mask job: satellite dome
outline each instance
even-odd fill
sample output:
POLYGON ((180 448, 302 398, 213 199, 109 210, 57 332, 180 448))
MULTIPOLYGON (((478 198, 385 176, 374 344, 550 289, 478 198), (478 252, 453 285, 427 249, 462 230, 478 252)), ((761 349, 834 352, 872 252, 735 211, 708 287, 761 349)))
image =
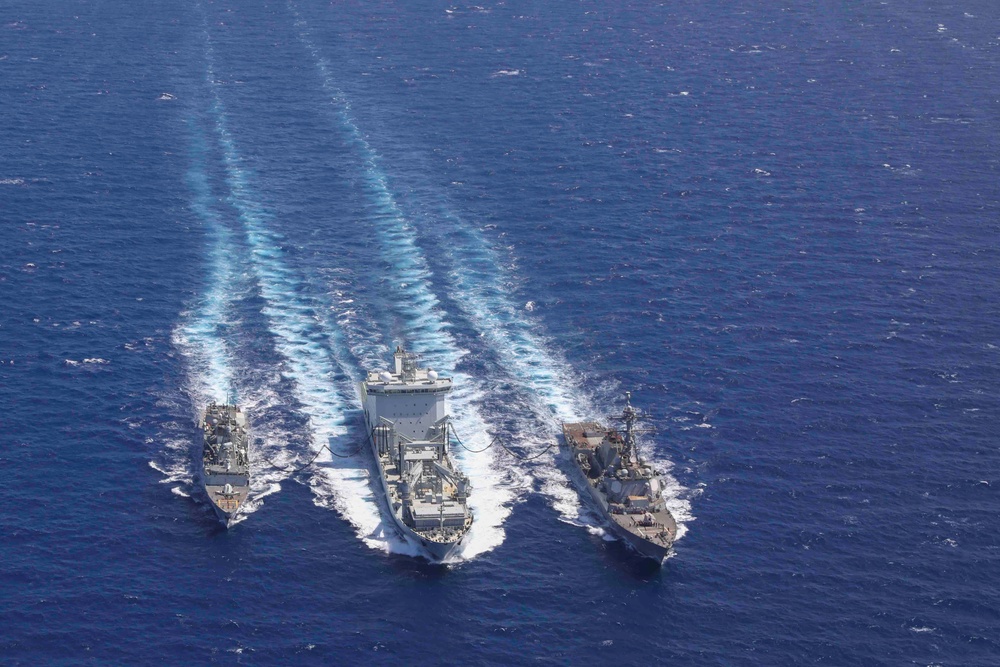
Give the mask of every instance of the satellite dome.
POLYGON ((392 381, 392 375, 387 371, 383 371, 379 373, 380 380, 387 383, 392 381))
POLYGON ((427 375, 429 379, 433 381, 437 379, 438 378, 438 374, 436 371, 432 370, 428 370, 428 371, 427 375))

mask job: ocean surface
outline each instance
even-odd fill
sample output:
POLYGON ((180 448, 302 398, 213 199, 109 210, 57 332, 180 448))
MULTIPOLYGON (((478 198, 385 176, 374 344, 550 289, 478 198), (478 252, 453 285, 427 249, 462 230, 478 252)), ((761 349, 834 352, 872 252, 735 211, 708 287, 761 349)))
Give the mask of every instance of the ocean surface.
POLYGON ((83 664, 998 665, 1000 654, 1000 5, 993 1, 622 2, 505 0, 478 5, 420 2, 6 0, 0 17, 0 664, 83 664), (454 455, 474 484, 475 529, 455 562, 432 566, 382 521, 354 383, 369 369, 386 367, 397 343, 457 382, 450 409, 466 446, 454 455), (609 538, 567 478, 567 461, 554 444, 562 420, 601 418, 620 411, 627 389, 657 429, 639 444, 667 477, 682 536, 661 569, 609 538), (198 415, 233 390, 254 421, 252 500, 238 525, 222 530, 197 485, 198 415), (494 448, 475 454, 496 435, 519 456, 494 448))

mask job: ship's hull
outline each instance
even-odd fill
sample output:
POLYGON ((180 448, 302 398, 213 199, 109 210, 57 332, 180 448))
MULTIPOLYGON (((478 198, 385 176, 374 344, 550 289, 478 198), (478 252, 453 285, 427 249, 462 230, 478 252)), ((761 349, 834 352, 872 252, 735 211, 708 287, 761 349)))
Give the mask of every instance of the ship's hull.
POLYGON ((662 563, 669 553, 670 545, 665 545, 648 540, 631 532, 615 521, 613 515, 607 514, 606 518, 613 533, 634 550, 644 557, 654 560, 658 563, 662 563))
POLYGON ((229 528, 240 512, 248 497, 250 489, 250 477, 248 444, 249 440, 248 425, 245 414, 237 407, 232 405, 219 405, 213 402, 209 405, 201 422, 204 438, 201 455, 198 459, 198 469, 201 487, 216 516, 225 527, 229 528), (220 461, 215 447, 228 449, 224 462, 220 461), (211 432, 218 427, 218 433, 211 432), (219 445, 220 437, 225 439, 219 445))
POLYGON ((611 530, 612 534, 642 556, 661 564, 669 552, 671 544, 664 544, 648 540, 630 531, 619 523, 609 509, 607 499, 595 485, 588 480, 581 469, 576 466, 575 461, 571 464, 572 476, 581 493, 598 512, 604 524, 611 530))
POLYGON ((236 514, 227 512, 210 500, 213 510, 218 520, 228 529, 230 526, 232 521, 236 514))
POLYGON ((249 485, 243 486, 234 486, 230 495, 220 497, 223 488, 204 485, 203 489, 219 521, 228 528, 238 515, 249 493, 249 485))
MULTIPOLYGON (((386 476, 385 467, 373 440, 369 438, 370 449, 378 469, 382 494, 389 513, 398 531, 407 539, 419 545, 433 561, 441 562, 445 560, 459 549, 467 531, 457 540, 453 542, 438 542, 422 536, 404 522, 401 513, 401 508, 397 508, 393 494, 390 490, 391 485, 386 476)), ((366 415, 366 425, 370 434, 372 431, 372 425, 368 424, 366 415)))
POLYGON ((226 528, 230 527, 244 505, 249 494, 250 486, 249 476, 246 477, 245 484, 232 484, 232 490, 231 494, 225 494, 223 486, 210 485, 206 483, 207 475, 202 459, 200 469, 201 488, 218 519, 226 528))

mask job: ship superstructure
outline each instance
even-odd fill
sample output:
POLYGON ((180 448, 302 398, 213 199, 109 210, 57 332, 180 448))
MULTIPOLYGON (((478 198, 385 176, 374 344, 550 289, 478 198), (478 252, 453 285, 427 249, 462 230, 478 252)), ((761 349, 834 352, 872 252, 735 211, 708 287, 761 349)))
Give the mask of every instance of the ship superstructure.
POLYGON ((229 527, 247 498, 250 484, 249 453, 249 427, 246 414, 234 404, 218 404, 213 402, 206 409, 202 424, 204 439, 202 459, 202 480, 206 494, 221 522, 229 527))
POLYGON ((635 442, 638 413, 630 401, 630 393, 626 393, 626 405, 620 420, 625 424, 624 434, 595 422, 563 423, 564 441, 570 452, 573 470, 582 490, 595 504, 613 533, 641 554, 658 562, 662 562, 675 539, 677 527, 675 519, 666 507, 662 481, 652 468, 640 458, 635 442))
POLYGON ((456 550, 472 526, 473 516, 467 504, 470 487, 469 480, 454 466, 449 451, 451 429, 446 398, 452 387, 452 381, 427 368, 418 368, 416 356, 398 347, 394 355, 395 371, 371 371, 359 386, 369 440, 379 472, 384 494, 393 522, 403 534, 423 547, 433 560, 442 561, 456 550))

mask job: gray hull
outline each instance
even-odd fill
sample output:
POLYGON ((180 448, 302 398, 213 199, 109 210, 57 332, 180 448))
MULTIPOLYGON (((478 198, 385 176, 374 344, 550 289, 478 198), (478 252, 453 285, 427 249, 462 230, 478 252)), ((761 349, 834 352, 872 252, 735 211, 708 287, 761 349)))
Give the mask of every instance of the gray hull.
POLYGON ((238 406, 213 402, 207 408, 201 424, 204 442, 199 462, 201 485, 216 515, 224 526, 229 528, 247 500, 250 482, 248 419, 238 406))
POLYGON ((446 398, 452 389, 452 379, 417 365, 417 357, 399 346, 393 355, 394 371, 382 370, 369 371, 357 385, 363 409, 369 445, 377 467, 387 510, 398 532, 407 540, 417 544, 425 557, 433 561, 442 561, 454 556, 471 528, 473 517, 467 503, 471 483, 452 461, 449 452, 451 427, 446 398))
POLYGON ((438 542, 425 538, 415 531, 404 522, 401 515, 401 509, 396 509, 394 501, 381 459, 375 447, 374 442, 370 442, 371 451, 379 471, 382 494, 394 523, 401 535, 420 546, 430 557, 432 561, 444 561, 458 550, 467 532, 457 541, 448 543, 438 542))
POLYGON ((636 535, 619 524, 610 515, 606 517, 612 531, 616 536, 641 555, 657 562, 662 563, 669 553, 671 547, 661 545, 650 541, 636 535))
POLYGON ((217 518, 226 528, 230 528, 231 521, 235 516, 235 514, 231 514, 222 509, 212 501, 212 506, 217 518))
POLYGON ((603 495, 594 485, 587 480, 580 469, 573 464, 572 468, 574 480, 589 500, 592 507, 597 510, 605 527, 609 528, 613 535, 642 556, 661 563, 669 553, 670 545, 665 546, 647 540, 623 527, 618 522, 608 509, 607 499, 603 495))
POLYGON ((231 527, 233 520, 237 517, 245 502, 249 492, 249 486, 234 487, 233 490, 235 498, 232 499, 236 502, 225 502, 220 499, 218 493, 219 487, 203 486, 203 487, 216 515, 222 524, 227 528, 231 527))
POLYGON ((233 493, 228 496, 222 493, 225 487, 205 484, 207 475, 203 464, 200 471, 202 489, 217 518, 227 528, 231 527, 233 521, 237 516, 245 503, 249 493, 249 477, 245 484, 233 485, 233 493))

